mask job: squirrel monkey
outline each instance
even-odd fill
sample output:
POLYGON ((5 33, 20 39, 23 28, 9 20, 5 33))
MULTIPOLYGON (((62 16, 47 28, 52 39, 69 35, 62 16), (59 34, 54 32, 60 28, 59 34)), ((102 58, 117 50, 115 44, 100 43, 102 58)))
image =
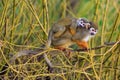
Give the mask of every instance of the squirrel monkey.
MULTIPOLYGON (((57 49, 63 50, 74 44, 76 44, 80 47, 87 49, 88 47, 87 41, 92 37, 96 35, 98 29, 97 24, 96 26, 93 22, 86 20, 88 19, 82 18, 78 18, 80 19, 74 18, 64 18, 60 20, 53 24, 52 28, 50 29, 48 37, 48 41, 46 47, 48 47, 52 46, 57 49)), ((46 53, 44 53, 43 56, 49 67, 50 68, 51 68, 52 70, 53 66, 52 64, 48 58, 46 53)), ((17 55, 16 57, 16 55, 12 57, 14 58, 11 59, 15 59, 20 56, 24 55, 28 55, 30 51, 26 51, 21 53, 20 51, 17 55)), ((4 71, 0 73, 0 75, 1 75, 5 74, 4 70, 8 67, 5 66, 9 64, 7 64, 3 67, 2 71, 4 71)))
POLYGON ((46 45, 51 46, 55 47, 53 48, 62 49, 60 50, 67 48, 72 45, 75 44, 76 44, 80 47, 87 49, 88 47, 87 41, 96 34, 98 29, 97 25, 96 25, 92 22, 91 22, 84 18, 78 18, 80 19, 74 18, 64 18, 60 20, 53 24, 53 25, 49 33, 48 40, 48 44, 46 45))

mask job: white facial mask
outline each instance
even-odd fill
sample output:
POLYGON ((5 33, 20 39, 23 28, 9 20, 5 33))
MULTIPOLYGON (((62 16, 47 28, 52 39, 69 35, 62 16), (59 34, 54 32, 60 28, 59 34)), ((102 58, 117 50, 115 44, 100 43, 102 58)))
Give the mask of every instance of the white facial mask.
POLYGON ((89 24, 87 19, 81 18, 80 17, 77 21, 77 25, 83 27, 87 26, 85 25, 88 24, 89 24), (85 21, 86 21, 86 22, 85 23, 85 21))
POLYGON ((89 32, 91 36, 92 36, 96 35, 97 31, 95 28, 90 28, 90 31, 89 32))

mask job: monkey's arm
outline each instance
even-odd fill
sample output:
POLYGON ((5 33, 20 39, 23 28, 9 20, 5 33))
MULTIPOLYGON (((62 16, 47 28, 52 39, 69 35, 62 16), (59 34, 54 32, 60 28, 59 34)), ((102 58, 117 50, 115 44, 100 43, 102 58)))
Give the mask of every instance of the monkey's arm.
POLYGON ((54 25, 50 31, 51 33, 52 31, 52 35, 48 35, 51 37, 52 36, 57 38, 61 36, 64 32, 66 29, 67 28, 63 25, 59 24, 54 24, 54 25))
POLYGON ((78 41, 80 40, 76 41, 76 44, 80 47, 85 48, 83 49, 88 49, 88 43, 84 41, 78 41))

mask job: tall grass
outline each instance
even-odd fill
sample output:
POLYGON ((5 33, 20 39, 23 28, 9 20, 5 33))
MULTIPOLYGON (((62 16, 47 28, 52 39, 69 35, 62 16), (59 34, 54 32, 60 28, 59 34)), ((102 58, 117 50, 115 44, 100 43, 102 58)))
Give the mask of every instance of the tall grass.
MULTIPOLYGON (((0 40, 2 41, 3 45, 1 49, 0 50, 0 69, 2 69, 2 66, 7 62, 9 65, 9 60, 11 56, 15 54, 19 51, 29 49, 35 49, 46 43, 47 38, 49 29, 51 28, 52 24, 61 18, 68 16, 80 18, 78 17, 84 17, 97 23, 99 28, 98 33, 94 38, 89 41, 89 46, 92 47, 103 45, 106 42, 120 42, 120 1, 118 0, 0 0, 0 40)), ((4 77, 7 80, 11 79, 12 80, 16 78, 20 79, 21 80, 23 76, 25 80, 31 80, 40 79, 44 80, 46 76, 50 76, 52 78, 50 79, 61 80, 119 80, 120 78, 120 44, 116 44, 111 46, 107 46, 98 50, 92 50, 88 52, 80 52, 72 53, 72 57, 70 59, 66 58, 63 53, 56 53, 54 57, 48 54, 49 55, 49 59, 53 62, 57 69, 52 73, 48 73, 46 63, 45 65, 44 60, 37 61, 37 56, 43 54, 41 53, 39 54, 31 57, 31 58, 26 56, 21 58, 22 59, 18 59, 19 64, 10 65, 8 69, 8 71, 4 77)))

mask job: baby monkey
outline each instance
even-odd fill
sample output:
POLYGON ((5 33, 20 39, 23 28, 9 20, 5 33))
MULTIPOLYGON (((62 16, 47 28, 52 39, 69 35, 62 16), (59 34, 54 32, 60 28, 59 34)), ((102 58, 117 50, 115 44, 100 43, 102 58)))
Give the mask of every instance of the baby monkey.
POLYGON ((88 46, 87 41, 92 37, 96 35, 98 29, 97 24, 96 26, 93 22, 86 20, 88 19, 82 18, 78 18, 80 19, 74 18, 64 18, 60 20, 53 24, 52 28, 50 29, 48 38, 48 42, 47 46, 53 46, 54 48, 62 50, 65 49, 74 44, 76 44, 80 47, 87 49, 88 49, 88 46))

